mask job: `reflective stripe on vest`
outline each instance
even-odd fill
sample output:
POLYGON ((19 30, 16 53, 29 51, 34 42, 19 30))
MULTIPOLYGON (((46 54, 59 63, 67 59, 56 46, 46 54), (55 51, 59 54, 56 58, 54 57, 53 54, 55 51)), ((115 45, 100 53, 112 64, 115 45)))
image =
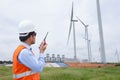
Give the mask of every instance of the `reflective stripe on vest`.
POLYGON ((18 74, 13 74, 13 78, 20 78, 31 75, 36 73, 37 72, 28 71, 18 74))

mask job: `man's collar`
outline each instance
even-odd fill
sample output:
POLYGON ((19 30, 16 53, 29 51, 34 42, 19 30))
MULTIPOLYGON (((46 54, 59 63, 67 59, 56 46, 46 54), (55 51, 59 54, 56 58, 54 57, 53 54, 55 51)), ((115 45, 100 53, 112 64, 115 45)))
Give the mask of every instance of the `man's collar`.
POLYGON ((31 50, 32 49, 31 46, 30 46, 26 43, 24 42, 22 42, 20 43, 28 49, 31 50))

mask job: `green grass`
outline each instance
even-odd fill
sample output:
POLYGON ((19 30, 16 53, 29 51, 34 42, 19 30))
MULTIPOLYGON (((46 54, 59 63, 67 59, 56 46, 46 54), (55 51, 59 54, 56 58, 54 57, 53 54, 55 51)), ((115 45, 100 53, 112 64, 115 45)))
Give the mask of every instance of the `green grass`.
POLYGON ((10 67, 0 66, 0 80, 12 80, 12 67, 10 67))
MULTIPOLYGON (((118 67, 114 67, 98 68, 44 68, 43 72, 41 73, 40 74, 41 80, 120 80, 120 66, 116 66, 118 67)), ((8 67, 0 66, 0 80, 12 80, 12 73, 11 71, 12 67, 8 67)))

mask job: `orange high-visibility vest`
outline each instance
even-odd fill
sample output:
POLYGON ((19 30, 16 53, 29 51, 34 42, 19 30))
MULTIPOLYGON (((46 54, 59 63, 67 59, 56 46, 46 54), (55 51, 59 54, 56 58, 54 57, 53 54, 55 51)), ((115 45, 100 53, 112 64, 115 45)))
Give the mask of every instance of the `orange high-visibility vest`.
POLYGON ((18 61, 18 56, 21 50, 27 47, 23 46, 24 45, 19 45, 15 51, 13 55, 13 71, 12 69, 13 75, 13 80, 40 80, 39 75, 40 74, 36 72, 32 72, 31 69, 22 64, 18 61))

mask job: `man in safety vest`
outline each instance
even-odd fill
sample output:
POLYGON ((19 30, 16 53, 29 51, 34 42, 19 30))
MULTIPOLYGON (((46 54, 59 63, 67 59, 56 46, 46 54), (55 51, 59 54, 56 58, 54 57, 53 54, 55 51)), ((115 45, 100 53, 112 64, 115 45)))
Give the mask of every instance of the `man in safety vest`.
POLYGON ((22 21, 21 21, 19 25, 19 38, 21 42, 21 43, 15 50, 13 56, 13 71, 12 69, 13 75, 13 80, 40 80, 39 73, 40 72, 42 72, 45 62, 44 59, 44 52, 46 49, 47 45, 45 41, 42 41, 39 47, 39 52, 40 50, 39 54, 40 53, 38 58, 37 60, 33 52, 32 51, 31 45, 35 43, 36 35, 35 29, 35 25, 30 21, 26 20, 22 21))

